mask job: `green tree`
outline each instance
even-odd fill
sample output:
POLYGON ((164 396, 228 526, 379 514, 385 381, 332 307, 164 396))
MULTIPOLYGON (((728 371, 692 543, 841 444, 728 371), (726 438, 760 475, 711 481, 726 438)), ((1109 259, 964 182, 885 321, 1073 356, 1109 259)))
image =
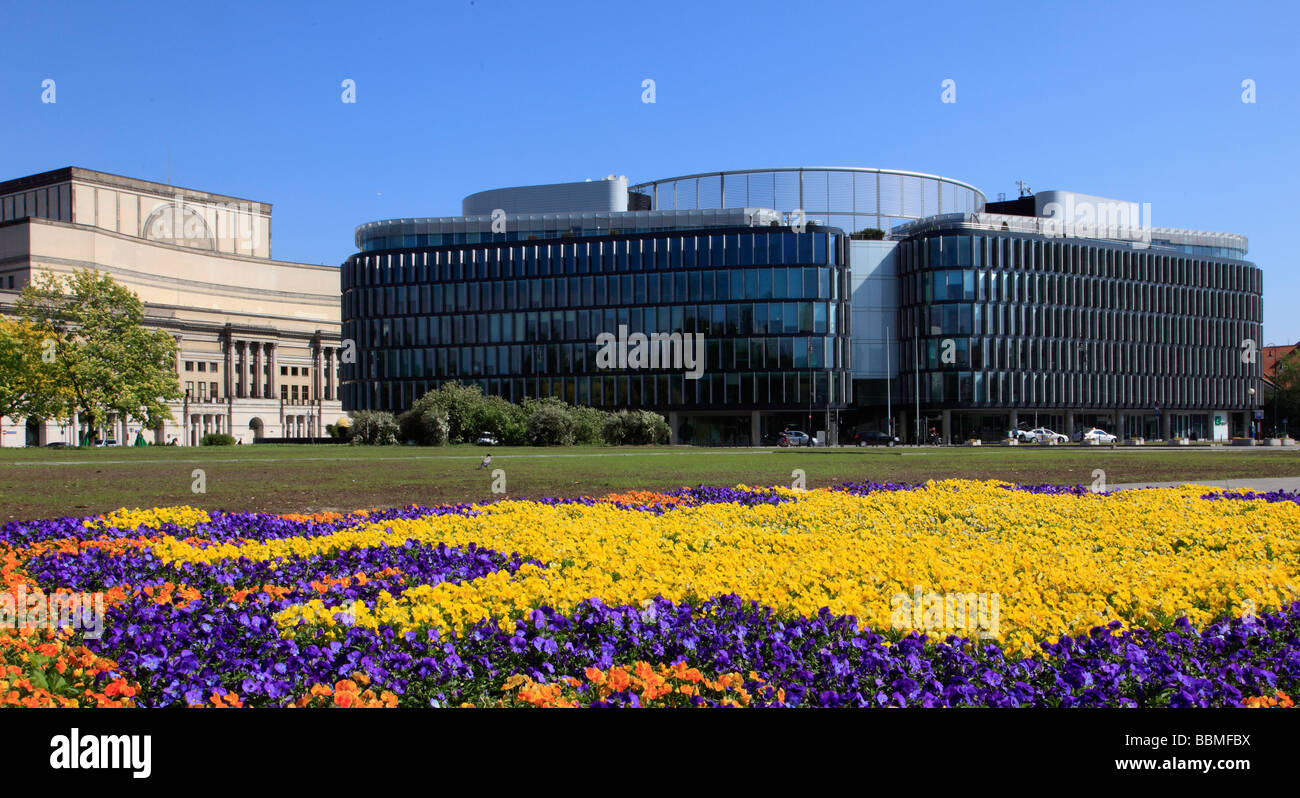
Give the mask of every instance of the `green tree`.
POLYGON ((67 418, 66 410, 70 393, 55 357, 57 343, 52 334, 46 334, 24 319, 0 318, 0 417, 6 416, 17 419, 34 416, 41 418, 67 418))
POLYGON ((558 400, 526 400, 525 407, 528 413, 526 438, 531 445, 572 445, 574 441, 574 428, 573 421, 566 405, 558 400))
POLYGON ((663 443, 669 439, 670 428, 662 416, 651 411, 637 410, 621 410, 611 414, 603 430, 604 440, 613 445, 643 445, 663 443))
POLYGON ((445 411, 430 404, 417 401, 416 405, 399 416, 397 420, 400 431, 400 436, 403 440, 412 441, 419 445, 441 446, 448 442, 449 425, 445 411))
POLYGON ((603 430, 611 413, 592 407, 580 407, 576 406, 571 409, 570 414, 573 421, 575 444, 580 445, 598 445, 604 443, 603 430))
POLYGON ((448 426, 448 441, 455 443, 472 441, 479 431, 476 427, 482 414, 483 394, 480 386, 448 382, 427 393, 418 400, 412 408, 421 412, 430 409, 440 410, 445 415, 448 426))
POLYGON ((61 383, 67 388, 50 413, 68 419, 79 413, 93 431, 115 414, 148 427, 172 416, 165 402, 182 397, 176 371, 177 343, 167 332, 144 328, 144 305, 135 293, 96 270, 79 270, 64 278, 47 273, 24 288, 16 304, 17 315, 54 342, 53 355, 61 383))
POLYGON ((350 443, 354 445, 397 445, 398 423, 391 413, 380 411, 371 411, 363 410, 352 414, 351 434, 350 443))

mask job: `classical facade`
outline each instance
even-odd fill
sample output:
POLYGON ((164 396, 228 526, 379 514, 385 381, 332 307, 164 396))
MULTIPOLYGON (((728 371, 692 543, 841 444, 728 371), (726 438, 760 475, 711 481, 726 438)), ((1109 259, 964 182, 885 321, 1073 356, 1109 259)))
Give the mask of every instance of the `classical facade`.
MULTIPOLYGON (((0 183, 0 313, 11 313, 19 293, 40 271, 66 275, 77 269, 98 269, 135 292, 145 304, 146 325, 172 334, 178 340, 177 376, 186 397, 170 404, 173 418, 159 430, 141 430, 139 424, 117 419, 98 436, 125 446, 142 437, 149 443, 195 445, 208 432, 228 433, 247 444, 262 439, 305 439, 324 435, 324 427, 344 416, 338 397, 339 327, 339 280, 337 267, 278 261, 271 259, 271 205, 77 168, 67 168, 0 183)), ((59 441, 75 444, 88 430, 46 419, 0 419, 0 437, 4 446, 37 446, 59 441)))

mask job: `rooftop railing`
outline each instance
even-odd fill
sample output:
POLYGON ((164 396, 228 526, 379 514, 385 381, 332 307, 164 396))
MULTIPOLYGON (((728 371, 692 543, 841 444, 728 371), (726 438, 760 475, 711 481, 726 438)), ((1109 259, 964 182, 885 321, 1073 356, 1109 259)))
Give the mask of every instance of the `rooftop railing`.
POLYGON ((927 231, 952 229, 1002 231, 1040 235, 1050 238, 1074 238, 1120 242, 1143 248, 1165 249, 1186 246, 1226 249, 1245 254, 1248 250, 1248 238, 1239 234, 1141 225, 1126 225, 1103 222, 1076 223, 1048 217, 1033 217, 987 213, 953 213, 933 216, 891 227, 888 238, 895 240, 927 231))

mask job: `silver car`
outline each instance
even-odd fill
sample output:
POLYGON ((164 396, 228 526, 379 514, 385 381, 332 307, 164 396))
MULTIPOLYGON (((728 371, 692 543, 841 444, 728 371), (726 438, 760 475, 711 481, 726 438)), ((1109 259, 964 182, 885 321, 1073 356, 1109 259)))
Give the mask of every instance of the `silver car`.
POLYGON ((1089 428, 1080 433, 1076 438, 1079 442, 1088 443, 1094 441, 1099 444, 1106 444, 1115 443, 1118 439, 1116 435, 1110 434, 1098 428, 1089 428))
POLYGON ((1068 443, 1069 440, 1067 436, 1053 431, 1047 428, 1036 428, 1020 433, 1020 440, 1025 443, 1036 442, 1063 443, 1068 443))

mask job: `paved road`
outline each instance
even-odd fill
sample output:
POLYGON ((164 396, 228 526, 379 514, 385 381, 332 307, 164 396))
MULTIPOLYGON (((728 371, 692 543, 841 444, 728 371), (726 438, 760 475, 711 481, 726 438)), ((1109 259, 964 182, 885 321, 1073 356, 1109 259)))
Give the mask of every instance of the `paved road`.
MULTIPOLYGON (((1300 477, 1272 478, 1259 477, 1255 478, 1246 477, 1232 480, 1187 480, 1192 484, 1235 489, 1247 489, 1262 492, 1282 490, 1290 492, 1300 491, 1300 477)), ((1148 487, 1174 487, 1185 483, 1173 482, 1153 482, 1149 483, 1124 483, 1107 486, 1109 491, 1148 487)))

